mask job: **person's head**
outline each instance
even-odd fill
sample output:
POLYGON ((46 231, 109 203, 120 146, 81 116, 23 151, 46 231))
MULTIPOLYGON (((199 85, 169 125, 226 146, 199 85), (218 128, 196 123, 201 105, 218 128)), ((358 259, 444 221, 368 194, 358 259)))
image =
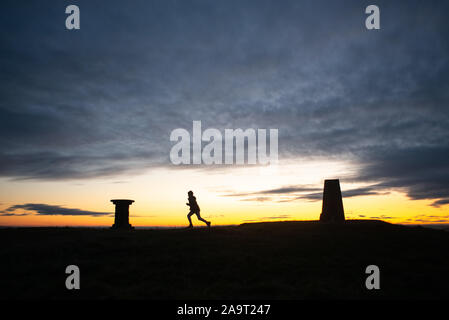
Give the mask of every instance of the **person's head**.
POLYGON ((189 197, 193 196, 193 191, 188 191, 188 195, 189 197))

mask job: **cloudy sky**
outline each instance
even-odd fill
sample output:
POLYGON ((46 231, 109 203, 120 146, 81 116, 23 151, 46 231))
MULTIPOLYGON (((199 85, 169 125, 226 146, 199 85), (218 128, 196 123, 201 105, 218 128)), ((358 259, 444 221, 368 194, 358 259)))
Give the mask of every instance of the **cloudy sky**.
POLYGON ((185 222, 185 193, 193 188, 205 215, 221 223, 277 219, 316 219, 320 214, 322 185, 325 178, 341 178, 347 216, 354 218, 373 217, 399 222, 449 222, 449 40, 448 3, 444 1, 375 1, 381 12, 381 30, 367 30, 365 8, 373 1, 271 1, 257 0, 107 1, 3 1, 0 15, 0 225, 110 225, 113 208, 109 201, 114 197, 129 197, 136 200, 131 211, 136 225, 179 225, 185 222), (201 120, 203 128, 274 128, 279 130, 279 167, 273 172, 262 172, 259 166, 174 166, 169 160, 171 131, 177 128, 192 130, 192 120, 201 120), (81 30, 66 30, 65 7, 70 4, 78 4, 81 14, 81 30))

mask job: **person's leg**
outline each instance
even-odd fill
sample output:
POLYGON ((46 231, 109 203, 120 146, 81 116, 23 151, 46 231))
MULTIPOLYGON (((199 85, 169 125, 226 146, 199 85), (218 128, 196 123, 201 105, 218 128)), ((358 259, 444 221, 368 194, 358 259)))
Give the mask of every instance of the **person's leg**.
POLYGON ((198 220, 199 220, 203 222, 208 226, 210 226, 210 222, 208 221, 207 221, 200 216, 200 212, 199 211, 196 213, 198 220))
POLYGON ((192 213, 194 212, 190 211, 187 216, 189 223, 189 227, 193 227, 192 221, 191 220, 191 216, 194 214, 192 213))

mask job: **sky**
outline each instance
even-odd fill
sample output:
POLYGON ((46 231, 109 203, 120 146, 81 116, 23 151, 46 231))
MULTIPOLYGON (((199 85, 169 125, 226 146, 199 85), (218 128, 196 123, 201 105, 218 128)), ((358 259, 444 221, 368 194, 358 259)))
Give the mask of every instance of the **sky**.
POLYGON ((136 226, 181 226, 187 224, 187 191, 194 191, 204 217, 219 225, 258 221, 295 220, 316 220, 320 213, 324 179, 340 178, 346 217, 350 219, 380 219, 395 223, 449 223, 449 23, 447 19, 449 4, 445 1, 266 1, 262 0, 106 1, 30 1, 2 1, 0 18, 0 226, 112 226, 114 208, 110 199, 123 198, 136 200, 130 208, 130 223, 136 226), (176 127, 192 131, 193 121, 201 121, 203 129, 278 129, 278 162, 276 166, 246 165, 174 165, 170 160, 170 134, 176 127), (67 30, 65 7, 75 3, 80 9, 80 30, 67 30), (374 3, 380 8, 380 30, 367 30, 365 8, 374 3))

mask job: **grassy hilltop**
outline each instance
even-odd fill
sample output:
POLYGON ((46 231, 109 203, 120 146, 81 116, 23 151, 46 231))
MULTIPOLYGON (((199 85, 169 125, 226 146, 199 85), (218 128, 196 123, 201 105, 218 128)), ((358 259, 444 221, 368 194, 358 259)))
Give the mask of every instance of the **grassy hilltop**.
POLYGON ((349 221, 340 225, 328 225, 313 221, 302 222, 245 223, 241 226, 227 227, 201 228, 190 230, 171 229, 165 230, 137 230, 126 232, 105 229, 71 228, 13 228, 0 230, 0 249, 1 263, 0 298, 46 298, 65 299, 80 298, 161 299, 247 299, 392 298, 449 298, 449 232, 418 227, 406 227, 378 221, 349 221), (379 266, 381 274, 381 290, 365 290, 365 267, 372 264, 379 266), (79 266, 81 273, 81 289, 68 291, 65 287, 65 267, 71 264, 79 266))

